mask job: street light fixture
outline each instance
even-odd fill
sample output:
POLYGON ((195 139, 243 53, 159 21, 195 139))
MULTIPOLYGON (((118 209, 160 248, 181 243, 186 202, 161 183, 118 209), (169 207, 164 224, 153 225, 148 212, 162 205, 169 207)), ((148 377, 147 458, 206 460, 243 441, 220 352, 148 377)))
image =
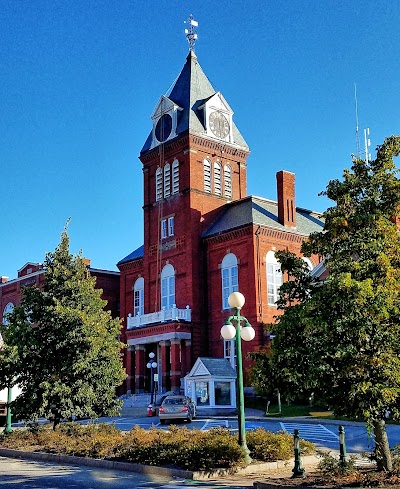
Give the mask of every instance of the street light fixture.
POLYGON ((154 361, 155 356, 154 352, 150 352, 149 355, 149 361, 147 364, 147 368, 149 368, 151 372, 150 373, 151 387, 150 385, 151 395, 151 399, 150 404, 153 405, 154 391, 154 375, 153 370, 157 368, 157 362, 154 361))
POLYGON ((232 292, 228 298, 228 302, 232 309, 234 309, 234 314, 228 317, 221 329, 221 334, 224 339, 229 340, 235 338, 237 357, 237 372, 238 410, 239 444, 243 449, 245 453, 245 460, 248 465, 251 461, 250 452, 247 446, 246 439, 244 401, 243 372, 242 362, 241 339, 245 341, 250 341, 254 339, 255 335, 255 331, 246 318, 239 313, 245 302, 245 297, 239 292, 232 292))

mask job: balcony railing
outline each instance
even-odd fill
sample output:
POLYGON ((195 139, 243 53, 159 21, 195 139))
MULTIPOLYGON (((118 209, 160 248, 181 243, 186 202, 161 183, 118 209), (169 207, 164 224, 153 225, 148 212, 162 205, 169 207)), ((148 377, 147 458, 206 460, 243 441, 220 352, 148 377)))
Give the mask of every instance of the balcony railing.
POLYGON ((151 324, 170 321, 184 321, 191 322, 191 309, 187 305, 185 309, 178 309, 175 304, 170 308, 164 308, 160 311, 152 313, 141 315, 132 316, 132 314, 128 314, 127 323, 127 330, 132 329, 138 327, 145 326, 151 324))

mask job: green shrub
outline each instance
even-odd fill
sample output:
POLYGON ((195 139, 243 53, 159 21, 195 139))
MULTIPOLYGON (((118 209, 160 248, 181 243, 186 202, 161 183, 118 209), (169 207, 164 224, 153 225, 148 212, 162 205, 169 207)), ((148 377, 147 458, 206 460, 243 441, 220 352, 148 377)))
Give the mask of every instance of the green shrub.
MULTIPOLYGON (((173 425, 166 431, 154 428, 147 430, 136 426, 129 432, 125 433, 116 429, 114 425, 100 424, 81 425, 77 423, 62 423, 54 430, 49 426, 32 429, 14 430, 11 434, 0 436, 0 446, 19 449, 38 450, 54 453, 96 458, 121 459, 141 464, 179 467, 191 470, 205 470, 213 468, 233 468, 244 464, 244 453, 238 442, 237 437, 224 428, 213 429, 209 431, 189 430, 185 428, 179 428, 173 425)), ((247 433, 247 442, 253 459, 263 461, 287 460, 293 456, 293 436, 283 432, 275 434, 260 428, 247 433)), ((301 440, 302 453, 311 453, 314 448, 313 444, 301 440)))
POLYGON ((152 465, 173 465, 192 470, 197 470, 213 468, 225 468, 237 466, 243 462, 244 456, 243 452, 237 443, 237 439, 226 430, 216 429, 205 432, 194 430, 190 431, 186 428, 178 428, 172 425, 168 431, 154 429, 146 430, 136 427, 131 430, 124 438, 123 443, 116 449, 116 456, 137 463, 152 465))
POLYGON ((356 457, 352 456, 347 457, 346 462, 342 463, 340 462, 339 458, 332 456, 330 452, 322 451, 317 452, 321 459, 318 464, 318 468, 319 472, 325 476, 331 476, 333 477, 341 475, 350 475, 356 471, 355 465, 356 457))
MULTIPOLYGON (((258 428, 254 431, 249 431, 246 436, 248 448, 249 448, 251 457, 256 460, 265 461, 288 460, 294 456, 293 436, 285 432, 272 433, 262 428, 258 428)), ((312 454, 315 450, 315 445, 312 443, 302 439, 300 442, 301 451, 303 455, 312 454)))

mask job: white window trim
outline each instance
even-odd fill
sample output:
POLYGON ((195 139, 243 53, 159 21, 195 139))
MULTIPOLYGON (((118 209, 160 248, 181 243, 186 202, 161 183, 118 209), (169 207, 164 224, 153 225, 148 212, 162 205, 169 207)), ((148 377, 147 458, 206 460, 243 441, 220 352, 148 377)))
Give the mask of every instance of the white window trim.
POLYGON ((159 168, 157 168, 155 176, 156 197, 156 201, 158 201, 162 199, 163 195, 163 179, 162 170, 159 166, 159 168))
POLYGON ((224 196, 228 198, 232 198, 232 168, 228 165, 224 165, 224 196))
POLYGON ((277 301, 279 297, 279 289, 283 282, 283 277, 280 269, 280 265, 277 260, 273 251, 269 251, 266 258, 267 292, 267 297, 268 305, 275 306, 277 301), (272 288, 272 294, 269 292, 272 288), (272 268, 272 274, 270 269, 272 268))
POLYGON ((222 261, 221 266, 221 277, 222 299, 222 309, 225 310, 231 309, 228 303, 228 296, 233 292, 238 291, 238 261, 236 256, 232 253, 228 253, 222 261), (224 282, 224 272, 226 272, 228 281, 226 285, 224 282))
POLYGON ((164 167, 164 198, 166 198, 170 196, 171 192, 171 168, 169 163, 166 163, 164 167))
POLYGON ((179 193, 179 160, 175 159, 172 164, 172 194, 174 195, 179 193))
POLYGON ((134 309, 133 314, 134 316, 143 315, 144 313, 144 281, 143 277, 139 277, 135 282, 133 289, 134 289, 134 309), (136 305, 136 299, 138 299, 138 305, 136 305))
POLYGON ((221 177, 222 172, 220 163, 216 160, 213 165, 214 186, 214 193, 217 195, 222 195, 222 184, 221 177))
POLYGON ((170 216, 172 217, 168 217, 168 236, 174 236, 174 216, 170 216))
POLYGON ((203 160, 204 183, 204 191, 207 193, 212 193, 212 168, 211 161, 207 158, 203 160))
POLYGON ((228 359, 232 367, 236 370, 237 364, 236 339, 234 338, 230 340, 224 340, 224 358, 228 359))
POLYGON ((162 219, 161 222, 161 238, 163 239, 167 238, 168 234, 167 221, 167 219, 162 219))
POLYGON ((161 273, 161 304, 163 308, 169 309, 176 305, 175 298, 175 271, 172 265, 168 264, 163 269, 161 273))

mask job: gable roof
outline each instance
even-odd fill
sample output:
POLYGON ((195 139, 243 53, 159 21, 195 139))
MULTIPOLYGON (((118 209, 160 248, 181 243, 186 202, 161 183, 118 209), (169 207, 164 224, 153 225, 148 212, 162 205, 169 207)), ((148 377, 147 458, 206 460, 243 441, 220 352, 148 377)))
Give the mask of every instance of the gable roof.
POLYGON ((229 379, 236 378, 237 374, 235 370, 231 365, 228 359, 223 358, 198 357, 188 376, 188 377, 203 376, 207 376, 229 378, 229 379))
MULTIPOLYGON (((199 107, 208 99, 217 93, 209 80, 203 71, 193 51, 190 51, 186 59, 186 62, 183 68, 171 89, 166 96, 183 110, 178 111, 178 118, 176 131, 178 137, 187 132, 194 135, 206 136, 206 130, 203 123, 203 112, 199 107)), ((232 128, 233 132, 233 143, 248 150, 248 145, 233 122, 232 128)), ((151 149, 152 135, 151 131, 141 151, 141 154, 151 149)))
POLYGON ((322 231, 324 224, 321 213, 296 207, 296 228, 286 227, 278 222, 278 206, 277 202, 254 196, 250 196, 243 199, 225 205, 221 213, 214 222, 203 234, 204 239, 231 230, 252 224, 276 229, 302 235, 308 235, 313 232, 322 231))

